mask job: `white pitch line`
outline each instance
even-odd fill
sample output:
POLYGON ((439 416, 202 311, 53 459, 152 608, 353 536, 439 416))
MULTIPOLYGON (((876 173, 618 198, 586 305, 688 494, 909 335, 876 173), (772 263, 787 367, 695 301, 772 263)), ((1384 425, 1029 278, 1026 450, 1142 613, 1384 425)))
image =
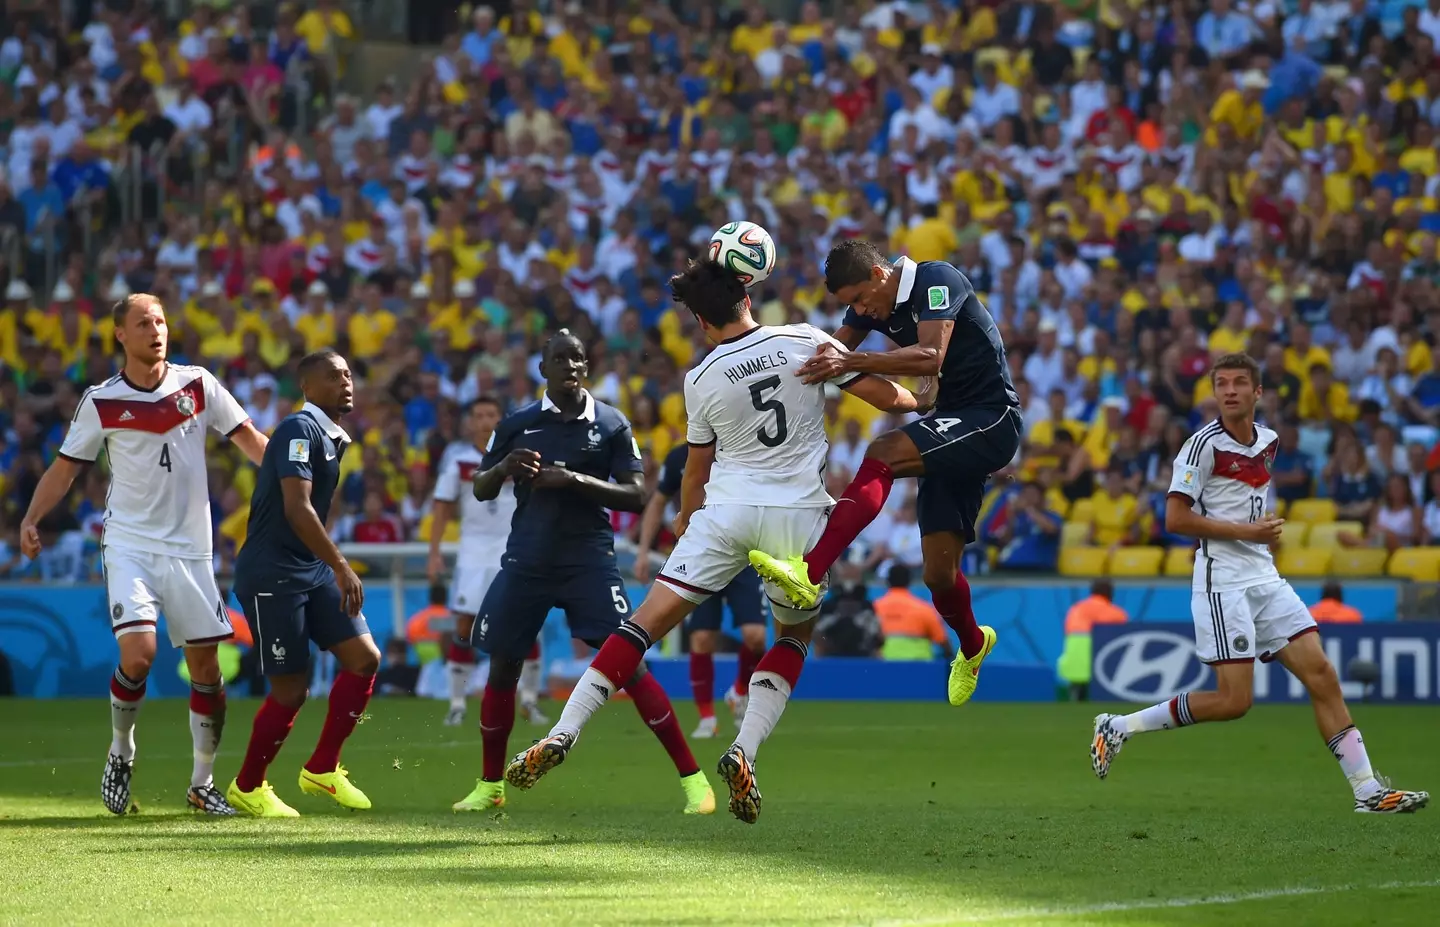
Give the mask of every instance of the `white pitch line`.
MULTIPOLYGON (((474 741, 440 741, 432 743, 414 743, 402 747, 368 744, 345 745, 345 752, 382 753, 404 756, 406 750, 423 751, 433 749, 452 749, 468 747, 480 748, 478 736, 474 741)), ((6 761, 0 761, 0 768, 23 768, 96 763, 103 766, 103 761, 97 762, 94 756, 47 758, 6 761)), ((143 761, 176 761, 193 759, 191 754, 152 754, 137 752, 136 759, 143 761)))
POLYGON ((1152 899, 1058 907, 1038 907, 997 911, 992 913, 907 920, 889 920, 873 922, 873 927, 932 927, 950 924, 978 924, 1046 918, 1079 917, 1089 915, 1161 909, 1181 909, 1235 904, 1279 898, 1335 894, 1364 890, 1368 891, 1425 888, 1440 888, 1440 880, 1398 881, 1371 885, 1303 886, 1262 890, 1251 892, 1186 898, 1152 899))

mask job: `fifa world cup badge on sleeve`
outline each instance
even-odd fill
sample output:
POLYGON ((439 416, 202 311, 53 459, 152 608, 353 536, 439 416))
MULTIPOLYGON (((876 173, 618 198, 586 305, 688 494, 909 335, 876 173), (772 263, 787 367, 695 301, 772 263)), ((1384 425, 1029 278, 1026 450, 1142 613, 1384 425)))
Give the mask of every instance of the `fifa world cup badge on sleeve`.
POLYGON ((294 439, 289 443, 288 459, 293 462, 308 463, 310 454, 310 442, 305 439, 294 439))
POLYGON ((1181 480, 1182 484, 1188 487, 1192 487, 1194 485, 1196 478, 1196 471, 1192 469, 1187 469, 1184 473, 1181 480))
POLYGON ((943 309, 949 305, 949 290, 948 286, 931 286, 927 292, 927 296, 928 308, 932 310, 943 309))

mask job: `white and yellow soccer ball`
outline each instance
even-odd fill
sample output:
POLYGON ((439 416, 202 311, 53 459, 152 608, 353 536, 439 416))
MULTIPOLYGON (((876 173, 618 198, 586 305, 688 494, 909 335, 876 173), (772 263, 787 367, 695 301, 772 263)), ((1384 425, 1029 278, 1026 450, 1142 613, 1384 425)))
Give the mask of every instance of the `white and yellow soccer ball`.
POLYGON ((727 223, 714 233, 709 246, 708 257, 736 273, 744 286, 751 287, 767 279, 774 270, 777 257, 775 244, 769 233, 760 225, 746 221, 727 223))

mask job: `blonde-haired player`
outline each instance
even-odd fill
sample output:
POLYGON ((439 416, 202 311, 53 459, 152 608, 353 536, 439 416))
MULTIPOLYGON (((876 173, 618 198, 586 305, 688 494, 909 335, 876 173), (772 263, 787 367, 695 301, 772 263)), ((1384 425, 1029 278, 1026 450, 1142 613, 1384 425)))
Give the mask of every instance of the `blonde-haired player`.
POLYGON ((67 494, 77 476, 105 450, 111 479, 101 545, 112 627, 119 647, 119 661, 111 682, 112 742, 102 779, 101 794, 109 811, 124 815, 131 807, 130 786, 135 754, 134 728, 156 651, 156 624, 163 611, 172 645, 183 648, 192 683, 189 712, 195 760, 187 800, 198 811, 226 816, 235 813, 212 782, 213 764, 225 718, 225 696, 216 645, 233 634, 214 576, 206 446, 207 430, 226 435, 257 465, 268 441, 225 387, 204 368, 168 363, 168 324, 159 298, 137 293, 114 304, 112 315, 125 360, 122 372, 83 393, 58 456, 39 482, 21 526, 22 551, 33 558, 43 547, 39 524, 67 494))
POLYGON ((1216 359, 1210 373, 1221 417, 1186 440, 1176 460, 1166 508, 1166 530, 1200 540, 1194 566, 1192 605, 1197 657, 1215 671, 1217 691, 1187 693, 1126 716, 1103 714, 1096 717, 1091 747, 1092 769, 1102 780, 1129 737, 1143 732, 1167 730, 1201 722, 1237 720, 1247 714, 1253 699, 1254 660, 1278 660, 1307 688, 1321 734, 1351 786, 1356 812, 1395 813, 1416 811, 1428 802, 1428 793, 1392 789, 1374 774, 1362 738, 1345 705, 1337 673, 1320 645, 1316 623, 1297 594, 1278 573, 1270 547, 1280 539, 1283 520, 1266 511, 1277 433, 1256 423, 1254 412, 1261 392, 1259 366, 1246 354, 1227 354, 1216 359))

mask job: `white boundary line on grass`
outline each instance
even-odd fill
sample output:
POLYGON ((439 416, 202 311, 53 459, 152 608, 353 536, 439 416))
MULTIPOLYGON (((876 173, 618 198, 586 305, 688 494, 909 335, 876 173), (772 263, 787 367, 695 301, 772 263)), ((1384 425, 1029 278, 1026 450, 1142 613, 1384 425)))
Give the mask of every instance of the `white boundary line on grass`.
POLYGON ((1334 886, 1302 886, 1262 890, 1252 892, 1183 898, 1135 900, 1071 906, 1037 907, 989 913, 941 918, 887 920, 875 922, 874 927, 928 927, 932 925, 987 923, 1047 918, 1080 917, 1090 915, 1160 909, 1180 909, 1226 905, 1288 897, 1310 896, 1362 891, 1426 888, 1440 888, 1440 880, 1396 881, 1371 885, 1349 884, 1334 886))
MULTIPOLYGON (((0 761, 0 768, 20 768, 83 764, 93 763, 103 766, 103 760, 98 761, 92 756, 78 757, 66 757, 0 761)), ((454 749, 471 747, 480 748, 479 737, 472 741, 457 741, 453 740, 411 744, 406 746, 413 750, 454 749)), ((380 753, 390 753, 404 758, 405 749, 391 745, 361 744, 346 744, 345 752, 380 753)), ((170 761, 191 760, 192 754, 149 754, 137 751, 136 759, 146 761, 170 761)))

